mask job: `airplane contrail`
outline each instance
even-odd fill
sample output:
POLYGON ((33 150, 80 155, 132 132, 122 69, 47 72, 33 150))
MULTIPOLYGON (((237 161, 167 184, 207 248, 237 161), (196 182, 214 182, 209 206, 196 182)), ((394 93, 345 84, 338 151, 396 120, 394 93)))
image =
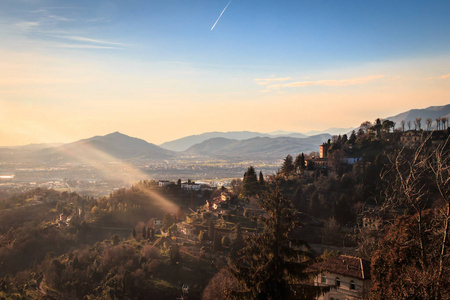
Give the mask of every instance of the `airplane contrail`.
POLYGON ((218 18, 212 27, 211 30, 212 31, 218 22, 225 11, 229 5, 232 1, 233 0, 230 0, 219 16, 218 18))

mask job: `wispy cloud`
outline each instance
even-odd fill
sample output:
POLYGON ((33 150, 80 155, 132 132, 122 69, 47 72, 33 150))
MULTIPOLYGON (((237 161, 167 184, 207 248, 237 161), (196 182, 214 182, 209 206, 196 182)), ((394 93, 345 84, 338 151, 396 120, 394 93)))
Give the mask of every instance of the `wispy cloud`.
POLYGON ((372 75, 370 76, 353 78, 349 79, 333 80, 327 80, 305 81, 301 81, 279 84, 267 85, 267 89, 293 88, 303 87, 318 86, 344 87, 348 86, 365 84, 385 77, 384 75, 372 75))
POLYGON ((284 77, 280 78, 258 78, 253 80, 259 85, 267 85, 274 82, 279 82, 292 80, 292 78, 290 77, 284 77))
POLYGON ((446 74, 439 77, 441 79, 450 79, 450 74, 446 74))
POLYGON ((131 46, 131 44, 122 43, 103 40, 90 38, 86 37, 69 35, 68 36, 64 35, 52 35, 55 37, 68 40, 80 42, 97 44, 102 45, 124 46, 131 46))
POLYGON ((60 48, 75 49, 119 49, 118 47, 108 46, 97 45, 81 44, 70 44, 56 43, 55 46, 60 48))
POLYGON ((37 22, 19 22, 14 24, 13 26, 18 29, 22 31, 31 31, 37 29, 40 25, 40 23, 36 21, 37 22))

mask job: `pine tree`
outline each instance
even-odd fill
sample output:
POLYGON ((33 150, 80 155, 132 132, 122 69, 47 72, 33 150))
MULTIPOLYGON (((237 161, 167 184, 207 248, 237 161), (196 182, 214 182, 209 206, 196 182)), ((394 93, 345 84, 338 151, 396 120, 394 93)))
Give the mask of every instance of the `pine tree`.
POLYGON ((133 228, 132 233, 133 238, 136 238, 136 232, 135 228, 133 228))
POLYGON ((284 160, 283 164, 281 168, 281 173, 285 175, 285 176, 290 174, 294 171, 294 167, 293 160, 292 156, 289 153, 284 160))
POLYGON ((145 225, 142 230, 142 238, 145 239, 147 238, 147 231, 145 225))
POLYGON ((312 254, 303 248, 308 246, 305 242, 289 239, 289 232, 295 227, 294 212, 291 201, 285 198, 279 187, 279 178, 275 187, 271 187, 265 195, 262 207, 268 215, 267 219, 261 218, 265 225, 265 231, 257 236, 249 238, 247 246, 242 250, 243 255, 237 259, 232 260, 229 267, 229 271, 239 283, 240 289, 230 291, 230 297, 237 299, 287 299, 292 296, 301 299, 312 299, 325 291, 323 288, 303 283, 316 275, 308 268, 312 262, 312 254))
POLYGON ((253 167, 254 166, 250 166, 247 171, 246 173, 245 171, 242 187, 242 195, 247 197, 251 196, 256 195, 259 193, 259 185, 256 173, 253 167))

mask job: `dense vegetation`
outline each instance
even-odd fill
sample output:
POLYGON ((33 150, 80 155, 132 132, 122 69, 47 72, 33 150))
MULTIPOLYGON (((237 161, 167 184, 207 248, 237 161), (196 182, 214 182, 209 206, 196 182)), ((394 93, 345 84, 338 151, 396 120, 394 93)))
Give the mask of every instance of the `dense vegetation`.
POLYGON ((318 291, 311 286, 312 270, 307 268, 320 255, 309 250, 306 241, 333 246, 354 246, 362 257, 372 260, 373 299, 410 299, 423 298, 444 299, 450 296, 449 240, 450 199, 449 131, 440 131, 435 136, 431 132, 417 131, 422 142, 407 146, 399 142, 403 132, 395 132, 391 123, 378 120, 362 123, 359 131, 347 136, 336 136, 326 143, 326 167, 319 158, 301 153, 285 158, 277 174, 265 176, 250 166, 242 178, 232 180, 230 190, 223 188, 212 191, 183 191, 181 181, 163 186, 154 181, 142 181, 127 189, 116 190, 108 196, 95 199, 71 193, 40 189, 0 199, 0 297, 19 299, 139 299, 147 298, 172 299, 182 296, 192 299, 224 299, 228 297, 259 299, 309 298, 318 291), (362 220, 365 216, 382 219, 381 226, 374 231, 362 228, 362 220), (223 207, 216 209, 214 220, 211 205, 223 197, 229 198, 223 207), (190 239, 180 233, 180 225, 196 228, 190 239), (156 219, 165 222, 161 229, 153 224, 156 219), (189 292, 180 290, 183 285, 189 285, 189 292), (209 200, 208 208, 195 209, 204 204, 209 200))

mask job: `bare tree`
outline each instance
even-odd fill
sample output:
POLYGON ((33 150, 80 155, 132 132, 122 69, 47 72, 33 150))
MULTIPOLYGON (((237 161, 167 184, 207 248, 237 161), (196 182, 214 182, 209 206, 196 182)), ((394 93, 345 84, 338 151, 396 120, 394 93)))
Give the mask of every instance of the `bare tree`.
POLYGON ((411 125, 412 125, 410 120, 408 120, 407 123, 408 130, 411 130, 411 125))
POLYGON ((435 119, 436 123, 437 130, 440 130, 441 119, 442 118, 438 117, 435 119))
POLYGON ((433 122, 432 118, 428 118, 426 119, 427 131, 431 131, 430 130, 432 126, 432 122, 433 122))
MULTIPOLYGON (((417 257, 410 257, 410 263, 402 265, 404 277, 399 281, 405 283, 404 288, 414 290, 414 285, 420 285, 419 278, 428 278, 434 282, 428 291, 430 299, 446 299, 450 292, 449 269, 450 261, 449 252, 450 192, 450 136, 436 146, 431 146, 431 132, 425 138, 421 145, 415 149, 404 148, 391 159, 391 168, 382 174, 382 178, 389 184, 385 190, 385 200, 382 206, 383 210, 398 211, 407 212, 402 217, 398 216, 394 226, 398 234, 407 233, 400 236, 402 240, 394 240, 392 233, 387 239, 388 243, 383 242, 376 259, 380 263, 388 262, 379 253, 386 253, 386 245, 406 249, 412 247, 418 250, 417 257)), ((402 253, 413 253, 406 250, 402 253)))
POLYGON ((405 124, 406 124, 405 120, 403 120, 400 122, 403 133, 405 130, 405 124))
POLYGON ((415 130, 419 130, 420 132, 421 128, 421 124, 422 118, 418 117, 419 118, 416 118, 414 122, 415 130))

